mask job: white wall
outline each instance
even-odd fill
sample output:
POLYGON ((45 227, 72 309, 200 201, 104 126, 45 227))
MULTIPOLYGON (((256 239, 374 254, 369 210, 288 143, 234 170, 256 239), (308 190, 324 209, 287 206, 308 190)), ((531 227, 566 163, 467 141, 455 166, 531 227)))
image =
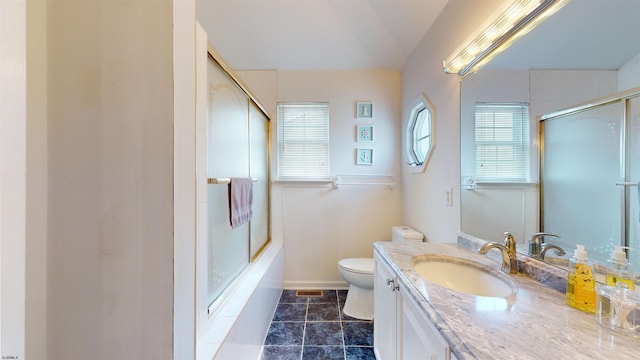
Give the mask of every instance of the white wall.
MULTIPOLYGON (((275 238, 281 233, 285 249, 284 286, 288 288, 329 288, 346 287, 345 283, 338 273, 337 262, 345 257, 372 257, 372 242, 391 239, 391 226, 401 224, 401 183, 396 179, 398 185, 394 190, 384 187, 343 186, 336 190, 327 185, 307 185, 276 183, 272 188, 272 221, 275 238)), ((239 72, 243 79, 274 115, 277 101, 328 101, 330 105, 330 136, 331 140, 330 161, 331 174, 399 174, 401 157, 400 104, 400 75, 396 72, 377 70, 357 71, 249 71, 239 72), (355 101, 374 101, 374 117, 371 121, 355 120, 355 101), (355 125, 369 123, 374 124, 374 142, 370 144, 356 143, 355 125), (374 166, 355 165, 355 149, 360 146, 374 148, 374 166), (277 98, 268 95, 274 88, 277 92, 277 98)), ((276 120, 275 116, 271 126, 272 150, 275 146, 276 120)))
POLYGON ((537 115, 543 115, 553 111, 559 110, 615 93, 617 90, 617 71, 613 70, 530 70, 531 113, 537 115))
POLYGON ((632 88, 640 86, 640 52, 636 56, 631 59, 620 68, 618 74, 618 91, 623 91, 632 88))
POLYGON ((158 1, 134 0, 119 2, 108 0, 50 1, 47 8, 48 51, 48 280, 48 359, 168 359, 172 357, 173 335, 173 117, 173 21, 171 0, 158 1))
POLYGON ((424 233, 430 242, 455 242, 459 228, 460 219, 459 194, 460 163, 459 136, 459 76, 443 74, 442 61, 450 55, 503 1, 499 0, 470 1, 450 0, 445 7, 436 21, 409 58, 402 75, 402 124, 406 125, 410 104, 424 92, 430 98, 436 109, 436 146, 430 161, 424 173, 410 173, 407 167, 403 165, 403 222, 424 233), (455 195, 453 206, 445 206, 445 190, 452 186, 455 195))

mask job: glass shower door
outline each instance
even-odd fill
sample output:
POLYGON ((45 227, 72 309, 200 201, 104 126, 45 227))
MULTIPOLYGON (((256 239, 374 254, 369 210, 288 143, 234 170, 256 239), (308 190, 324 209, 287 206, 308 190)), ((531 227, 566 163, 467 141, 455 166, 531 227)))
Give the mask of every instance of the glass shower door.
POLYGON ((584 244, 588 250, 590 258, 597 261, 604 261, 609 255, 614 244, 620 244, 624 229, 624 187, 616 185, 623 174, 622 170, 623 116, 623 103, 619 101, 584 111, 546 120, 543 122, 544 129, 542 169, 542 231, 558 234, 562 238, 552 241, 560 246, 571 256, 576 244, 584 244))
MULTIPOLYGON (((249 131, 248 116, 248 98, 221 69, 209 61, 208 70, 209 83, 207 118, 207 177, 215 178, 249 177, 249 143, 247 135, 249 131)), ((208 201, 208 300, 210 304, 216 300, 249 263, 249 224, 246 223, 234 229, 230 228, 228 190, 227 184, 213 184, 207 186, 208 201)))
POLYGON ((628 175, 627 179, 630 184, 636 185, 626 186, 627 200, 626 212, 627 216, 627 243, 631 250, 627 253, 636 273, 640 268, 640 187, 637 186, 640 181, 640 96, 629 99, 628 113, 629 129, 629 143, 627 156, 628 168, 628 175))

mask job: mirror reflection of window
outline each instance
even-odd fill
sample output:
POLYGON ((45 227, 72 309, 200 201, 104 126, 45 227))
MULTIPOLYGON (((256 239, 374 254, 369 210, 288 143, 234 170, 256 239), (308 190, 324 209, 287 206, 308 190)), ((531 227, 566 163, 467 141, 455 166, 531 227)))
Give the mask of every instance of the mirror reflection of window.
POLYGON ((426 96, 421 99, 412 107, 407 127, 407 151, 406 153, 409 165, 413 171, 422 172, 426 166, 430 157, 432 151, 435 145, 435 134, 434 130, 435 124, 435 109, 426 96))
POLYGON ((475 107, 475 180, 480 181, 505 182, 529 182, 529 167, 529 105, 524 103, 477 103, 475 107))

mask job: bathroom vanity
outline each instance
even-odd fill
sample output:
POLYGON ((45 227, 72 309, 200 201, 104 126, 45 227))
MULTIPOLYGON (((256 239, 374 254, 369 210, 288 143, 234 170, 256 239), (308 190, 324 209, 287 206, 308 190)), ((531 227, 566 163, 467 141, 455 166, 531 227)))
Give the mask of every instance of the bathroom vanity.
POLYGON ((378 360, 409 359, 520 359, 637 359, 640 340, 614 332, 600 326, 593 315, 579 311, 566 305, 564 292, 553 289, 521 273, 509 275, 517 284, 517 292, 506 297, 475 296, 453 290, 426 280, 414 270, 416 256, 425 255, 464 259, 499 271, 500 264, 488 256, 484 256, 456 244, 405 242, 401 243, 377 242, 374 246, 375 269, 374 332, 375 352, 378 360))
POLYGON ((375 297, 374 304, 374 350, 378 359, 428 359, 435 360, 456 359, 455 355, 451 354, 450 347, 414 299, 406 286, 400 286, 400 281, 391 266, 385 262, 377 251, 374 256, 376 266, 374 280, 375 297))

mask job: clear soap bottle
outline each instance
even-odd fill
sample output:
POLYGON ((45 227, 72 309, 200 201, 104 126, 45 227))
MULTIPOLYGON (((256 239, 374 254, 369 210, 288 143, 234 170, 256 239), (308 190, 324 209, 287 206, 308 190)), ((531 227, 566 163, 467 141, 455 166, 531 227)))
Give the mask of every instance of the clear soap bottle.
POLYGON ((583 311, 591 313, 595 313, 596 301, 595 283, 594 274, 594 265, 589 259, 586 251, 583 245, 577 245, 573 256, 569 262, 568 281, 566 295, 566 301, 568 305, 583 311))
POLYGON ((618 282, 623 282, 627 284, 630 290, 634 290, 634 276, 631 265, 627 259, 623 246, 615 246, 610 258, 607 261, 607 269, 605 281, 606 285, 615 287, 618 282))

